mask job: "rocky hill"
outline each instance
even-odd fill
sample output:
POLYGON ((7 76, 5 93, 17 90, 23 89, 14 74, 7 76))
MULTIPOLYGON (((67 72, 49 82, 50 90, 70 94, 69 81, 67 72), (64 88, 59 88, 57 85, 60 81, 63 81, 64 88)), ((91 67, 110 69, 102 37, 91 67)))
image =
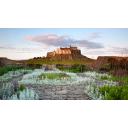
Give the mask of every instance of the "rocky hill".
POLYGON ((73 47, 69 46, 71 47, 59 48, 57 49, 52 52, 48 52, 47 55, 47 57, 45 57, 51 60, 63 60, 61 61, 66 60, 82 60, 87 59, 85 60, 89 59, 88 60, 90 59, 88 58, 87 57, 82 55, 81 53, 81 49, 80 51, 77 47, 73 47))
POLYGON ((95 69, 109 71, 109 70, 126 69, 128 70, 128 57, 124 57, 114 56, 99 56, 95 62, 93 64, 93 68, 95 69))
POLYGON ((21 61, 11 60, 5 57, 0 57, 0 66, 13 65, 24 65, 22 64, 26 61, 21 61))

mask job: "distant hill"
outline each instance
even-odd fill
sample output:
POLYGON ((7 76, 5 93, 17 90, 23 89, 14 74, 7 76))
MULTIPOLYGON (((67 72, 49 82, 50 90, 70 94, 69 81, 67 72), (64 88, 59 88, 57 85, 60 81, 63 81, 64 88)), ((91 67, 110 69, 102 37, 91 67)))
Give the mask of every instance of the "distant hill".
POLYGON ((22 65, 26 62, 24 61, 20 60, 22 61, 11 60, 5 57, 0 57, 0 66, 13 65, 22 65))
POLYGON ((0 66, 13 65, 24 65, 22 66, 31 65, 36 65, 38 66, 46 64, 55 65, 59 64, 66 65, 72 65, 76 64, 87 65, 92 69, 102 71, 106 71, 122 69, 128 70, 128 57, 111 56, 100 56, 96 59, 98 60, 94 60, 80 54, 78 58, 78 54, 77 57, 72 57, 72 55, 67 55, 59 54, 61 55, 56 55, 52 57, 47 56, 45 57, 36 57, 32 59, 26 60, 18 60, 20 61, 13 60, 7 59, 9 58, 0 57, 0 66))
POLYGON ((39 57, 28 60, 28 62, 26 63, 31 64, 64 64, 68 65, 75 64, 87 64, 93 62, 94 60, 87 57, 81 54, 81 49, 80 51, 77 47, 73 47, 69 46, 71 47, 59 48, 51 52, 48 52, 46 57, 42 58, 39 57))

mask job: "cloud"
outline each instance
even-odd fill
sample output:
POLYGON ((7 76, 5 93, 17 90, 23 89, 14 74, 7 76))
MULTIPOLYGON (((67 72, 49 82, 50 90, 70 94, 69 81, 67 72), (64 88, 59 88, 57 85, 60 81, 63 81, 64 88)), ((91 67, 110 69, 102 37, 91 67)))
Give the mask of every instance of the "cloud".
POLYGON ((103 45, 99 43, 86 40, 79 40, 75 41, 76 45, 77 43, 79 47, 84 47, 88 49, 95 49, 104 48, 104 46, 103 45))
POLYGON ((0 46, 0 49, 7 49, 8 50, 9 49, 14 50, 16 48, 5 46, 0 46))
POLYGON ((55 34, 49 34, 47 35, 31 36, 27 36, 26 39, 30 41, 37 42, 41 43, 49 47, 49 46, 60 47, 70 46, 71 45, 80 47, 84 47, 88 49, 96 49, 105 47, 101 44, 96 42, 94 42, 87 40, 79 40, 73 39, 68 36, 59 36, 55 34))
POLYGON ((20 48, 12 47, 4 46, 0 46, 0 49, 3 50, 12 50, 22 52, 29 52, 38 51, 42 51, 41 47, 40 49, 38 48, 20 48))
POLYGON ((109 52, 113 54, 116 54, 124 56, 124 55, 128 55, 128 48, 118 47, 112 47, 108 49, 109 52))
POLYGON ((95 33, 91 33, 88 38, 88 40, 91 40, 96 39, 101 37, 101 33, 97 32, 93 32, 95 33))

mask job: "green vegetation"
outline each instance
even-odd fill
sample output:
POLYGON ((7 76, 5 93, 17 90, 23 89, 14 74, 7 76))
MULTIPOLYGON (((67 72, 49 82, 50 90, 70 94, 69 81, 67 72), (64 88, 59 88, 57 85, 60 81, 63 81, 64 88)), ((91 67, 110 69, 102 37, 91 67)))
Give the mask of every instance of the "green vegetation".
POLYGON ((128 100, 128 86, 104 86, 99 88, 99 93, 102 95, 103 99, 108 100, 128 100))
POLYGON ((47 58, 41 58, 37 59, 31 59, 26 62, 28 66, 29 65, 36 65, 49 64, 62 64, 67 65, 80 64, 84 64, 82 65, 88 64, 93 62, 95 60, 89 59, 81 59, 67 60, 51 60, 47 58))
POLYGON ((119 84, 126 85, 128 85, 128 76, 124 76, 120 77, 116 76, 112 76, 111 75, 110 80, 119 82, 119 84))
POLYGON ((116 86, 107 86, 99 87, 99 94, 102 94, 100 95, 104 98, 102 99, 109 100, 128 100, 128 75, 123 73, 123 75, 111 75, 111 77, 103 76, 102 75, 100 79, 103 80, 113 81, 118 83, 118 85, 116 86))
POLYGON ((104 80, 114 81, 119 83, 119 85, 128 85, 128 76, 122 76, 118 77, 120 76, 115 76, 111 75, 111 77, 104 76, 100 76, 102 77, 99 79, 104 80))
POLYGON ((87 66, 83 65, 74 65, 70 66, 58 65, 57 68, 62 71, 64 71, 76 73, 80 73, 81 71, 81 73, 85 71, 88 71, 89 69, 87 66))
POLYGON ((21 84, 19 87, 19 91, 24 91, 22 90, 26 89, 25 85, 21 84))
POLYGON ((29 67, 17 66, 12 65, 8 66, 0 67, 0 76, 4 75, 4 74, 9 72, 10 71, 15 71, 20 69, 24 69, 29 70, 36 69, 33 67, 29 67))
POLYGON ((70 76, 64 73, 44 73, 40 75, 39 78, 42 79, 47 79, 45 78, 53 80, 54 79, 65 79, 70 78, 70 76))
POLYGON ((99 79, 103 80, 107 80, 111 79, 107 76, 101 76, 101 78, 99 79))
POLYGON ((6 66, 4 67, 0 67, 0 76, 10 71, 15 71, 19 69, 22 69, 22 67, 16 66, 6 66))

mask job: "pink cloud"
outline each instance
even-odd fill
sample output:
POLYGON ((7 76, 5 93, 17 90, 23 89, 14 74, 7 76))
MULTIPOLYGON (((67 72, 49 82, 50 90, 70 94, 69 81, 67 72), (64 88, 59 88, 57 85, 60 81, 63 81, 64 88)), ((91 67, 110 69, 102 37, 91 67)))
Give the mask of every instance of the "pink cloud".
POLYGON ((58 47, 59 45, 59 47, 66 46, 66 47, 70 45, 71 45, 75 46, 73 45, 80 47, 84 47, 89 49, 102 48, 104 47, 99 43, 94 42, 86 40, 77 40, 73 39, 68 36, 59 36, 55 34, 48 34, 46 35, 31 36, 27 36, 26 39, 30 41, 37 42, 39 42, 45 45, 50 46, 58 47))

